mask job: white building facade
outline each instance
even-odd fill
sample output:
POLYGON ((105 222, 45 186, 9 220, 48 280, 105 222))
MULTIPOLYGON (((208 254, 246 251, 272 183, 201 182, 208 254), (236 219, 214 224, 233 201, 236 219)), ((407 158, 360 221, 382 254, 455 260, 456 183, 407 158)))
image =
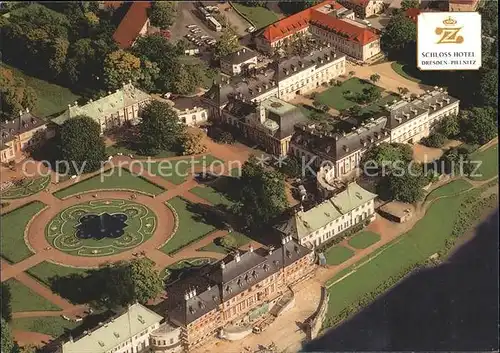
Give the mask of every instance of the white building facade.
POLYGON ((329 199, 324 201, 320 204, 306 211, 301 209, 288 220, 275 226, 277 230, 286 235, 290 235, 302 245, 311 248, 315 248, 335 237, 337 235, 349 229, 358 224, 364 224, 375 220, 374 200, 378 196, 369 192, 355 183, 347 184, 346 189, 329 199))

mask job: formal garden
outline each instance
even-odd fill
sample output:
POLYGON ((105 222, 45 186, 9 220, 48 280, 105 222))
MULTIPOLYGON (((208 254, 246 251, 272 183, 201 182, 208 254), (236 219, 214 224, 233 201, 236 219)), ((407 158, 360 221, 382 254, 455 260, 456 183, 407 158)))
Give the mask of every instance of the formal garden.
POLYGON ((141 176, 132 174, 129 170, 122 168, 113 168, 115 169, 105 171, 101 174, 95 176, 81 181, 77 181, 74 185, 69 186, 54 193, 55 196, 62 199, 78 194, 94 190, 123 190, 134 191, 149 195, 158 195, 166 190, 162 187, 152 183, 141 176))
POLYGON ((51 180, 50 175, 34 178, 25 178, 13 181, 11 186, 6 188, 0 192, 0 198, 6 200, 11 199, 15 199, 27 197, 35 194, 46 189, 49 184, 51 180))
POLYGON ((47 224, 46 233, 46 238, 53 247, 59 250, 73 255, 84 256, 102 256, 111 255, 134 248, 146 241, 153 235, 156 228, 157 220, 155 214, 147 207, 138 203, 126 200, 94 200, 69 207, 60 212, 47 224))

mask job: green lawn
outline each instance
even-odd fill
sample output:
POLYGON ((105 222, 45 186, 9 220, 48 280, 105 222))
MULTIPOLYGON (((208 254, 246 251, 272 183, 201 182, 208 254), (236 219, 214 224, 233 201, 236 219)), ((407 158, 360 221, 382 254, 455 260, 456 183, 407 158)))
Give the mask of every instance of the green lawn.
MULTIPOLYGON (((229 234, 224 237, 230 237, 234 239, 236 248, 239 248, 251 242, 251 239, 245 235, 238 232, 233 232, 229 234)), ((196 250, 199 251, 204 251, 215 252, 225 254, 227 254, 232 251, 232 249, 228 249, 220 245, 216 244, 216 242, 213 242, 199 249, 196 250)))
POLYGON ((486 180, 498 175, 498 144, 493 146, 483 151, 476 151, 470 155, 470 161, 481 161, 481 164, 478 169, 475 173, 479 176, 475 177, 471 177, 471 179, 478 180, 486 180))
POLYGON ((117 144, 106 147, 106 151, 107 155, 112 156, 116 155, 121 152, 124 155, 133 155, 136 159, 147 158, 167 158, 179 155, 175 152, 169 151, 161 151, 156 154, 152 155, 144 155, 139 152, 131 146, 127 146, 122 144, 117 144))
POLYGON ((279 19, 278 15, 272 11, 264 7, 258 6, 247 6, 240 3, 232 2, 232 5, 245 16, 253 23, 256 29, 259 29, 267 26, 275 22, 279 19))
POLYGON ((23 284, 13 278, 11 278, 5 282, 8 286, 10 290, 11 296, 11 302, 12 312, 35 311, 56 311, 61 310, 61 308, 39 295, 23 284))
POLYGON ((116 168, 112 171, 107 171, 102 174, 77 183, 64 189, 57 191, 54 195, 60 199, 76 194, 92 190, 109 189, 126 189, 144 192, 149 194, 156 195, 166 191, 161 187, 139 176, 132 175, 128 170, 121 168, 116 168))
POLYGON ((27 225, 30 220, 34 215, 45 207, 45 204, 35 201, 1 216, 0 221, 1 236, 0 240, 1 248, 1 255, 9 261, 15 263, 24 260, 32 255, 24 240, 24 232, 27 225))
MULTIPOLYGON (((214 168, 223 164, 213 162, 218 161, 223 162, 210 155, 199 157, 188 157, 170 161, 171 160, 150 163, 150 172, 154 175, 159 176, 172 183, 177 185, 182 184, 193 171, 199 170, 204 167, 206 167, 207 171, 210 171, 210 167, 213 163, 214 168)), ((145 171, 147 167, 148 163, 144 163, 145 171)))
POLYGON ((364 249, 379 241, 381 239, 380 235, 369 231, 363 231, 359 233, 351 237, 351 238, 348 242, 349 245, 357 249, 364 249))
POLYGON ((361 93, 363 89, 368 87, 373 86, 370 82, 356 78, 352 78, 344 82, 343 82, 341 86, 333 86, 322 92, 318 94, 316 100, 323 104, 325 104, 339 111, 347 109, 353 106, 357 105, 357 103, 353 101, 349 100, 344 97, 344 92, 350 91, 354 94, 361 93))
POLYGON ((72 104, 80 98, 79 96, 74 94, 67 88, 54 84, 52 84, 46 81, 26 75, 21 71, 5 64, 1 62, 1 66, 13 71, 16 76, 22 78, 26 83, 29 86, 35 90, 37 97, 37 103, 35 109, 33 109, 33 114, 41 117, 45 117, 67 110, 68 104, 72 104))
POLYGON ((228 206, 233 205, 233 202, 226 197, 224 195, 213 188, 208 186, 198 186, 190 190, 190 192, 208 201, 214 205, 222 204, 228 206))
POLYGON ((168 254, 169 254, 178 250, 194 241, 203 237, 207 234, 215 230, 215 227, 203 221, 203 216, 196 214, 189 209, 189 202, 179 197, 168 200, 168 204, 176 211, 178 219, 178 228, 176 232, 160 250, 168 254))
POLYGON ((12 186, 4 190, 0 194, 1 199, 14 199, 27 197, 39 192, 45 189, 49 184, 51 179, 50 175, 41 177, 38 178, 24 179, 17 185, 12 186))
POLYGON ((426 200, 432 200, 439 197, 446 196, 451 196, 460 192, 468 189, 472 187, 470 183, 462 179, 458 179, 460 180, 455 180, 436 189, 432 191, 427 195, 426 200))
POLYGON ((361 109, 360 113, 364 115, 366 115, 370 117, 377 114, 381 112, 385 104, 391 103, 395 100, 399 100, 400 98, 399 96, 393 93, 391 93, 386 96, 362 108, 361 109))
POLYGON ((47 261, 41 263, 34 266, 27 270, 27 272, 41 282, 49 287, 51 286, 50 278, 57 276, 63 277, 68 276, 74 274, 84 274, 88 271, 84 269, 63 266, 54 264, 47 261))
POLYGON ((354 252, 350 249, 347 248, 343 246, 334 246, 330 248, 326 252, 325 256, 328 264, 331 265, 338 265, 344 262, 350 258, 354 255, 354 252))
POLYGON ((445 248, 446 242, 451 236, 457 214, 461 207, 462 200, 467 196, 459 195, 437 200, 431 205, 426 214, 409 232, 343 271, 343 276, 355 269, 353 273, 336 284, 332 284, 341 278, 340 274, 329 280, 331 287, 329 288, 330 298, 328 313, 328 317, 334 319, 345 310, 357 308, 357 302, 365 295, 375 291, 392 277, 411 267, 424 261, 432 255, 445 248))
POLYGON ((393 62, 391 65, 392 69, 398 74, 403 77, 411 81, 419 83, 421 80, 413 76, 417 73, 416 70, 418 69, 415 67, 410 67, 410 66, 406 64, 402 64, 398 62, 393 62))
POLYGON ((71 330, 77 327, 80 324, 75 322, 65 320, 61 317, 42 317, 38 318, 25 318, 13 319, 12 322, 11 328, 15 330, 38 332, 52 336, 54 338, 58 337, 65 333, 66 330, 71 330))

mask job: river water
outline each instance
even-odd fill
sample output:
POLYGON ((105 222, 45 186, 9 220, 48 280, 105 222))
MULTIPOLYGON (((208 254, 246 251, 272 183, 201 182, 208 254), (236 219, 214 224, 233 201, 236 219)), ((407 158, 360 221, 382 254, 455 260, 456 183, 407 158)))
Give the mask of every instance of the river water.
POLYGON ((498 350, 499 315, 498 286, 499 281, 498 252, 499 247, 498 226, 498 209, 475 229, 475 236, 468 242, 459 248, 455 252, 447 261, 436 267, 421 270, 413 274, 348 321, 328 331, 322 336, 306 345, 303 351, 443 351, 485 351, 498 350))

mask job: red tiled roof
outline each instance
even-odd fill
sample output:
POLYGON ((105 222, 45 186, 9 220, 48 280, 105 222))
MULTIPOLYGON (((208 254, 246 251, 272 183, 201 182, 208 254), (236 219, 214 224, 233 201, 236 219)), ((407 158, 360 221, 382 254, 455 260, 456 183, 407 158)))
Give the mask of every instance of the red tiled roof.
POLYGON ((333 5, 337 10, 344 7, 333 0, 328 0, 269 25, 263 32, 263 36, 268 42, 273 42, 298 32, 303 29, 308 27, 310 22, 320 24, 338 32, 345 33, 348 40, 356 41, 364 45, 369 43, 379 38, 377 34, 366 28, 359 27, 342 20, 335 18, 335 17, 316 10, 326 5, 333 5))
POLYGON ((417 8, 410 8, 406 10, 405 15, 414 22, 416 23, 417 21, 418 16, 421 12, 421 10, 417 8))
POLYGON ((290 16, 282 19, 270 25, 264 30, 263 35, 266 40, 273 42, 298 32, 303 29, 308 27, 311 16, 312 11, 316 9, 324 6, 329 4, 334 5, 337 10, 343 7, 333 0, 328 0, 306 9, 302 11, 290 16))
POLYGON ((318 11, 313 11, 312 16, 311 23, 326 27, 331 30, 337 33, 345 34, 347 40, 354 41, 360 43, 361 45, 365 45, 374 41, 378 39, 379 37, 375 32, 367 28, 361 27, 343 20, 334 17, 328 14, 323 13, 318 11))
POLYGON ((120 48, 124 49, 130 47, 139 35, 141 30, 144 26, 148 19, 148 10, 152 4, 148 1, 149 2, 133 2, 126 14, 120 23, 118 27, 113 35, 113 38, 120 48))

